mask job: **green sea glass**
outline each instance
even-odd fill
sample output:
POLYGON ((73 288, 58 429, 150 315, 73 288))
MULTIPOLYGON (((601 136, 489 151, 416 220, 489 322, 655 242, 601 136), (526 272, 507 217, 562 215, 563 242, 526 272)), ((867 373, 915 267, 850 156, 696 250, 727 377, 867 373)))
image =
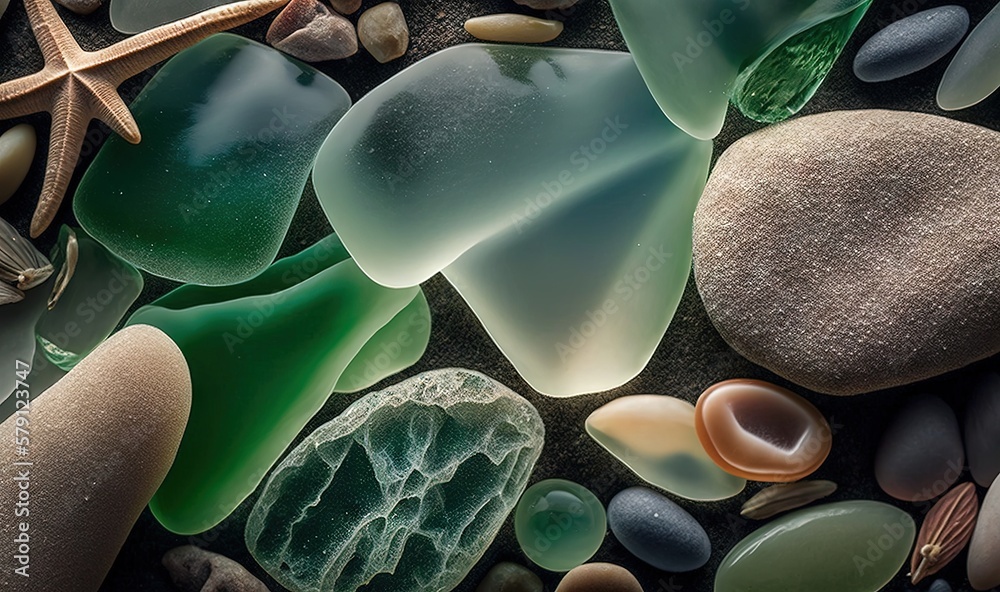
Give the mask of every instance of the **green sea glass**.
POLYGON ((585 429, 592 438, 647 482, 683 498, 701 501, 716 501, 737 495, 745 488, 746 480, 723 471, 707 453, 698 438, 695 427, 695 407, 686 401, 662 395, 635 395, 617 398, 594 411, 586 420, 585 429))
POLYGON ((779 122, 798 112, 809 100, 823 81, 870 5, 872 0, 775 0, 764 2, 749 0, 659 0, 610 0, 623 35, 651 92, 666 115, 679 127, 696 138, 713 139, 721 130, 730 100, 748 117, 761 122, 779 122))
POLYGON ((55 273, 45 283, 24 292, 26 298, 19 302, 0 306, 0 362, 7 371, 0 373, 0 403, 6 400, 16 387, 18 378, 15 371, 24 367, 17 362, 30 363, 35 353, 36 347, 34 328, 37 321, 45 312, 48 298, 55 280, 55 273))
POLYGON ((603 542, 607 529, 606 511, 600 501, 590 490, 574 482, 560 479, 548 479, 535 484, 526 490, 518 503, 515 515, 515 532, 519 545, 529 559, 541 567, 555 572, 565 572, 583 564, 595 554, 603 542))
POLYGON ((60 368, 67 371, 72 368, 111 334, 142 290, 143 278, 133 266, 111 253, 81 229, 72 230, 64 225, 60 230, 59 241, 50 258, 57 270, 65 266, 67 242, 73 232, 78 248, 78 259, 71 279, 53 308, 44 312, 35 327, 35 335, 41 349, 49 359, 60 368))
POLYGON ((356 592, 421 592, 453 590, 484 554, 524 489, 544 442, 544 425, 531 403, 486 376, 459 368, 430 371, 358 400, 337 418, 314 431, 276 467, 246 522, 246 545, 257 561, 281 584, 293 591, 356 592))
POLYGON ((190 419, 173 466, 149 505, 154 515, 169 530, 183 534, 199 533, 218 524, 252 491, 306 423, 320 409, 332 391, 344 392, 362 389, 418 361, 429 339, 430 318, 426 300, 419 288, 389 289, 375 284, 360 271, 333 234, 297 255, 278 261, 263 274, 243 284, 223 287, 183 286, 135 312, 127 324, 148 324, 162 329, 180 347, 190 366, 193 394, 190 419))
POLYGON ((135 34, 187 17, 211 8, 232 2, 237 0, 111 0, 109 10, 111 23, 115 29, 126 34, 135 34))
POLYGON ((175 56, 156 75, 130 107, 143 134, 142 142, 135 146, 114 135, 105 143, 79 185, 73 208, 84 229, 118 256, 153 274, 184 282, 208 285, 239 283, 261 272, 274 260, 295 212, 316 153, 324 137, 350 106, 349 96, 336 82, 309 66, 264 45, 230 34, 218 34, 175 56))
POLYGON ((322 146, 312 178, 325 213, 362 269, 378 283, 396 287, 417 285, 441 271, 467 302, 501 350, 533 388, 550 396, 570 396, 616 388, 638 374, 645 366, 670 324, 690 271, 693 212, 706 181, 712 143, 695 140, 668 122, 649 94, 630 55, 617 52, 473 44, 449 48, 424 59, 370 92, 340 121, 322 146))
POLYGON ((716 573, 714 592, 876 592, 891 580, 908 559, 915 536, 915 524, 909 514, 887 504, 871 501, 845 501, 799 510, 777 519, 752 533, 737 544, 722 561, 716 573))

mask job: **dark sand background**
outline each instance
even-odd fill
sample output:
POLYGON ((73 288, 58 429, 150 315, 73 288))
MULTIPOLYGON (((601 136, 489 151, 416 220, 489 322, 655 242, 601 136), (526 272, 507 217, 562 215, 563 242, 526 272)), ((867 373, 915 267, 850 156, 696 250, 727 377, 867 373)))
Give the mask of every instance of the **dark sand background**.
MULTIPOLYGON (((431 343, 420 363, 375 386, 373 391, 429 369, 457 366, 481 371, 527 397, 539 410, 547 426, 547 441, 531 482, 556 477, 574 480, 591 488, 606 505, 617 491, 643 482, 590 439, 582 428, 589 412, 617 396, 644 393, 670 394, 693 402, 704 389, 716 381, 739 377, 759 378, 793 386, 741 357, 724 344, 705 314, 691 278, 673 322, 648 367, 637 378, 614 391, 568 399, 552 399, 533 392, 498 351, 467 306, 445 280, 438 275, 424 285, 433 315, 431 343)), ((983 369, 1000 369, 1000 358, 995 358, 940 378, 896 390, 848 398, 836 398, 797 390, 816 404, 836 429, 832 456, 813 477, 835 480, 841 487, 832 500, 873 499, 895 503, 879 490, 873 476, 873 455, 883 426, 912 392, 932 392, 944 396, 960 414, 965 406, 968 380, 983 369)), ((917 10, 949 3, 941 0, 877 0, 835 67, 803 114, 845 109, 882 108, 942 114, 934 102, 935 91, 950 57, 922 72, 898 81, 873 85, 860 82, 851 73, 851 62, 860 45, 886 23, 917 10)), ((472 40, 461 27, 468 17, 499 12, 526 12, 511 0, 400 0, 410 27, 412 45, 404 58, 381 66, 363 50, 348 60, 316 65, 346 88, 354 101, 405 67, 440 49, 472 40)), ((101 590, 111 591, 173 591, 160 559, 165 550, 191 542, 239 561, 275 590, 283 590, 254 561, 244 545, 243 528, 256 493, 215 529, 198 537, 177 536, 163 529, 146 510, 139 519, 101 590)), ((713 544, 712 558, 703 569, 681 575, 661 572, 632 557, 610 533, 593 560, 617 563, 633 571, 648 592, 709 592, 717 565, 735 543, 759 525, 739 518, 739 505, 761 485, 752 483, 742 495, 720 503, 680 503, 706 527, 713 544)), ((565 16, 566 30, 553 46, 626 50, 606 0, 584 0, 565 16)), ((40 70, 43 60, 30 32, 23 5, 15 0, 0 22, 0 82, 40 70)), ((25 117, 39 132, 39 152, 32 170, 18 197, 0 207, 0 215, 25 233, 44 172, 44 152, 48 137, 48 115, 25 117)), ((309 184, 281 252, 283 257, 302 249, 332 231, 309 184)), ((109 25, 107 6, 84 18, 59 9, 83 48, 92 50, 125 38, 109 25)), ((491 546, 457 591, 472 592, 489 568, 500 560, 529 564, 515 541, 510 517, 491 546)), ((1000 130, 1000 94, 978 106, 946 116, 1000 130)), ((761 127, 731 109, 726 125, 715 143, 716 156, 737 139, 761 127)), ((360 395, 334 395, 293 444, 332 418, 360 395)), ((56 221, 36 244, 48 253, 63 222, 76 225, 67 199, 56 221)), ((146 287, 135 306, 146 304, 174 287, 175 283, 146 275, 146 287)), ((967 589, 964 552, 943 574, 958 590, 967 589)), ((994 4, 988 0, 953 0, 967 7, 976 25, 994 4)), ((235 31, 262 42, 271 16, 235 31)), ((120 89, 127 102, 135 97, 147 75, 143 74, 125 83, 120 89)), ((916 589, 900 575, 885 590, 926 590, 929 582, 916 589)), ((561 577, 533 566, 551 592, 561 577)), ((79 165, 70 194, 93 156, 93 151, 79 165)), ((921 521, 924 508, 898 503, 921 521)), ((95 121, 90 130, 105 138, 109 130, 95 121)), ((365 0, 363 9, 376 4, 378 0, 365 0)), ((2 122, 0 130, 7 130, 14 122, 2 122)))

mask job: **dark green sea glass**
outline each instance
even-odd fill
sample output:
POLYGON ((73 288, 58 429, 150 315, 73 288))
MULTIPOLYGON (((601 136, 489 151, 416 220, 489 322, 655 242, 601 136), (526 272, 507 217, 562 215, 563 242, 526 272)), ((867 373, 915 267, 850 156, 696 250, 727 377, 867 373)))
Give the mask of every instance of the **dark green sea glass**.
POLYGON ((254 489, 272 465, 333 391, 360 390, 410 365, 422 355, 429 339, 430 317, 426 301, 420 288, 390 289, 375 284, 362 273, 333 234, 297 255, 278 261, 263 274, 243 284, 221 287, 183 286, 136 312, 127 323, 155 325, 172 338, 186 356, 192 377, 193 397, 190 419, 173 466, 149 505, 154 515, 169 530, 184 534, 198 533, 219 524, 254 489))
POLYGON ((220 286, 243 281, 263 271, 276 255, 299 202, 312 163, 324 137, 351 105, 348 95, 338 84, 318 71, 271 48, 231 34, 218 34, 175 56, 155 76, 130 107, 144 136, 137 146, 113 135, 104 145, 80 183, 74 199, 74 210, 83 228, 113 252, 149 273, 184 282, 220 286))

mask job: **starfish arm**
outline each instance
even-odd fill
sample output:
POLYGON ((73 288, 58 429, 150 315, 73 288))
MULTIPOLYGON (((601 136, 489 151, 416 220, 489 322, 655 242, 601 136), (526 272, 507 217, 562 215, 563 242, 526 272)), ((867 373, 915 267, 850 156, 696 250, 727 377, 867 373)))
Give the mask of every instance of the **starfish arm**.
POLYGON ((64 23, 59 17, 51 0, 23 0, 36 39, 47 65, 66 65, 66 54, 78 54, 82 51, 64 23))
POLYGON ((289 0, 245 0, 223 5, 147 31, 91 54, 93 63, 105 62, 112 81, 118 84, 216 32, 223 31, 247 23, 267 14, 286 4, 289 0))
POLYGON ((40 196, 30 227, 31 238, 37 238, 49 225, 55 217, 72 177, 90 120, 88 108, 81 108, 81 102, 86 100, 75 86, 69 85, 65 90, 53 103, 50 142, 45 175, 40 196))
POLYGON ((0 84, 0 120, 9 119, 48 110, 48 93, 44 90, 52 81, 52 76, 44 70, 34 74, 0 84))
POLYGON ((137 144, 141 139, 140 131, 128 107, 124 102, 113 85, 101 79, 90 79, 85 81, 89 90, 93 95, 92 102, 93 116, 107 124, 114 131, 132 144, 137 144))

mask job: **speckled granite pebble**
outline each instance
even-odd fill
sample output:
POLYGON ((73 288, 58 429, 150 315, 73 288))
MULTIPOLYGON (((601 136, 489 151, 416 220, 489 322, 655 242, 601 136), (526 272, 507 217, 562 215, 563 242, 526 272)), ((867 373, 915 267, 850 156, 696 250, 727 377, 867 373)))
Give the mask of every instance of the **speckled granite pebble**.
POLYGON ((672 572, 683 572, 697 569, 707 562, 711 553, 711 543, 705 530, 688 512, 666 497, 650 489, 642 487, 632 487, 617 493, 608 506, 608 523, 613 534, 623 546, 640 559, 659 569, 672 572))
POLYGON ((743 356, 801 386, 826 394, 851 395, 903 385, 945 373, 1000 352, 1000 211, 998 207, 1000 134, 985 128, 932 115, 878 110, 832 112, 805 117, 758 131, 737 141, 719 158, 697 209, 694 224, 694 266, 697 285, 708 315, 724 339, 743 356))
POLYGON ((355 54, 358 50, 358 38, 353 24, 345 18, 333 12, 317 0, 292 0, 276 17, 267 32, 267 41, 275 48, 304 61, 313 62, 342 59, 355 54))
POLYGON ((174 584, 181 592, 269 592, 268 587, 239 564, 228 558, 193 545, 187 545, 172 549, 163 555, 162 563, 169 573, 174 584))
POLYGON ((895 22, 872 36, 859 50, 854 61, 854 72, 859 79, 868 82, 878 82, 896 79, 916 72, 934 63, 947 54, 962 40, 968 30, 970 22, 967 10, 959 6, 944 6, 920 12, 895 22))

